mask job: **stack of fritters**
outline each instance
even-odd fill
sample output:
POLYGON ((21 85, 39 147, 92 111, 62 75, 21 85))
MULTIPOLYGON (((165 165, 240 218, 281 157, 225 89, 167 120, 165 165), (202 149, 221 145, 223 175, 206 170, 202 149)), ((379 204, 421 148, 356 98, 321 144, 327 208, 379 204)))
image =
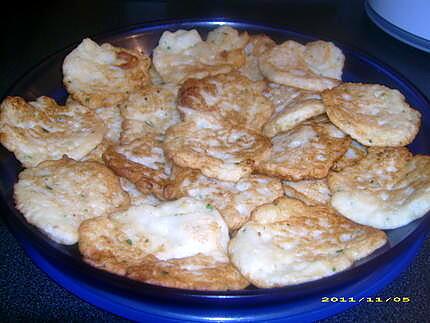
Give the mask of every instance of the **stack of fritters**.
POLYGON ((64 84, 70 95, 63 107, 47 96, 28 103, 20 97, 7 97, 0 106, 0 141, 26 167, 15 186, 15 204, 27 220, 60 244, 78 244, 84 260, 93 266, 148 283, 171 287, 205 290, 243 289, 250 284, 260 287, 275 287, 301 283, 325 277, 353 266, 355 261, 371 254, 387 242, 387 235, 379 229, 397 228, 423 216, 430 208, 430 156, 412 156, 405 146, 413 141, 419 129, 420 114, 409 106, 401 93, 381 85, 341 82, 345 56, 333 43, 320 41, 301 44, 291 40, 278 44, 265 35, 252 35, 224 26, 211 31, 204 41, 196 30, 163 33, 151 59, 144 53, 86 39, 65 58, 63 68, 64 84))

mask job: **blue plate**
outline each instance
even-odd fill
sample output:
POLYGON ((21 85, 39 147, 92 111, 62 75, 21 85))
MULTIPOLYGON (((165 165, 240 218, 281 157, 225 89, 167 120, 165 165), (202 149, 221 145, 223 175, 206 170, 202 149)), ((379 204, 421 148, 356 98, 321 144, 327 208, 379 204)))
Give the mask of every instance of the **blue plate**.
MULTIPOLYGON (((430 225, 430 214, 402 228, 387 231, 390 243, 373 254, 361 260, 352 268, 320 280, 289 287, 266 289, 249 288, 241 291, 217 292, 206 292, 185 290, 155 286, 120 277, 87 265, 82 259, 76 246, 67 246, 56 244, 27 222, 15 208, 12 196, 13 186, 22 167, 12 154, 0 146, 0 188, 2 201, 10 211, 2 215, 5 221, 32 259, 56 281, 89 302, 120 315, 135 319, 152 318, 196 320, 247 320, 252 318, 268 320, 277 319, 291 319, 310 320, 321 318, 340 311, 357 303, 343 303, 329 304, 320 302, 322 296, 349 297, 363 295, 368 296, 392 280, 412 259, 430 225)), ((292 39, 301 42, 312 41, 316 38, 282 28, 240 21, 219 19, 167 22, 158 22, 135 26, 93 38, 100 42, 110 42, 119 46, 143 50, 148 53, 156 46, 159 38, 164 30, 171 30, 196 28, 204 35, 210 30, 224 24, 253 33, 264 33, 278 41, 292 39)), ((423 118, 421 130, 410 148, 414 153, 430 154, 430 141, 425 139, 430 136, 430 109, 425 97, 407 80, 388 66, 356 50, 336 43, 344 52, 346 59, 343 81, 375 83, 383 84, 401 91, 412 106, 421 111, 423 118)), ((64 58, 77 44, 73 45, 47 58, 27 73, 8 91, 8 95, 21 95, 29 101, 43 95, 50 95, 60 102, 65 101, 66 93, 62 85, 61 65, 64 58)))

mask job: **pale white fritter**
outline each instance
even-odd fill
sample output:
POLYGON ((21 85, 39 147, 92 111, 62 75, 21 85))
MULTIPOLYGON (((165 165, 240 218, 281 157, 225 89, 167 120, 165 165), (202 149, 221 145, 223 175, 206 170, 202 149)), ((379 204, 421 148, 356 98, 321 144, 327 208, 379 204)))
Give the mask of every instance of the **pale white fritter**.
POLYGON ((307 90, 320 91, 334 87, 340 83, 345 58, 340 49, 330 42, 318 41, 307 43, 306 46, 294 41, 289 40, 268 50, 259 57, 259 66, 262 74, 272 82, 295 87, 307 90))
POLYGON ((325 112, 325 108, 322 102, 321 97, 318 92, 301 90, 295 88, 274 83, 270 83, 264 92, 265 96, 275 105, 275 112, 268 122, 264 125, 263 132, 266 136, 272 137, 281 132, 290 130, 304 121, 322 114, 325 112))
POLYGON ((245 76, 254 81, 259 81, 264 79, 264 77, 260 70, 258 63, 258 58, 266 51, 277 45, 274 41, 266 35, 262 34, 258 35, 250 35, 249 40, 244 49, 245 53, 245 64, 239 68, 239 73, 245 76))
POLYGON ((333 193, 331 205, 347 218, 359 223, 381 229, 394 229, 405 225, 425 215, 430 209, 430 157, 420 155, 412 157, 411 153, 404 147, 390 148, 381 148, 371 147, 368 151, 368 155, 357 164, 346 168, 338 173, 331 173, 328 178, 330 188, 333 193))
POLYGON ((178 90, 177 86, 170 84, 155 86, 148 86, 138 91, 131 93, 127 101, 121 107, 121 113, 124 120, 122 127, 121 142, 128 143, 135 139, 147 134, 164 134, 167 129, 180 121, 179 111, 176 108, 176 99, 178 90))
POLYGON ((111 46, 113 45, 107 43, 99 45, 87 37, 70 53, 66 57, 63 63, 63 81, 67 90, 74 99, 87 106, 93 108, 97 108, 105 106, 112 106, 121 102, 127 97, 129 93, 149 83, 149 73, 150 61, 149 57, 137 51, 111 46))
POLYGON ((37 101, 27 102, 19 97, 8 97, 1 103, 0 122, 0 142, 8 149, 12 151, 20 162, 26 167, 34 167, 43 161, 60 159, 64 154, 75 159, 80 159, 94 149, 102 140, 106 130, 103 123, 87 108, 75 102, 70 102, 64 106, 59 105, 52 99, 48 97, 39 97, 37 101))
POLYGON ((208 119, 215 119, 215 122, 221 122, 233 126, 245 127, 257 131, 261 131, 262 126, 268 121, 273 111, 273 107, 270 101, 261 94, 266 87, 265 81, 253 81, 235 72, 230 73, 213 76, 209 76, 202 79, 189 79, 184 82, 179 90, 178 99, 178 108, 183 114, 185 119, 194 114, 199 114, 208 119))
POLYGON ((367 146, 390 147, 404 146, 410 144, 414 139, 420 129, 421 116, 420 112, 412 108, 406 101, 405 97, 397 90, 378 84, 348 83, 343 83, 335 88, 327 90, 322 93, 323 102, 326 107, 328 117, 335 125, 360 143, 367 146))
POLYGON ((165 31, 161 37, 157 46, 153 52, 153 64, 165 83, 181 83, 188 78, 201 78, 211 75, 215 75, 228 72, 243 65, 245 61, 245 56, 243 48, 246 44, 248 37, 247 33, 240 33, 228 26, 220 27, 209 33, 207 41, 203 41, 196 30, 178 30, 174 32, 165 31))
POLYGON ((244 225, 230 241, 229 246, 229 252, 231 261, 247 279, 257 287, 268 288, 299 284, 335 274, 352 266, 355 261, 367 256, 386 243, 387 238, 384 232, 354 223, 343 217, 327 206, 308 206, 299 200, 282 197, 272 203, 261 206, 253 211, 251 221, 244 225))
POLYGON ((296 182, 288 181, 284 181, 282 182, 284 190, 286 196, 298 199, 304 202, 308 205, 324 204, 328 204, 330 200, 331 196, 331 192, 328 186, 327 177, 322 179, 310 180, 305 180, 296 182))
POLYGON ((157 206, 153 206, 145 204, 130 207, 127 211, 114 214, 108 217, 100 217, 88 220, 80 226, 79 249, 89 263, 100 268, 136 279, 155 284, 182 288, 203 289, 228 289, 245 287, 248 283, 229 262, 227 251, 227 246, 229 239, 228 228, 218 211, 212 207, 208 207, 206 203, 185 197, 175 201, 162 203, 157 206))
POLYGON ((268 177, 264 176, 254 175, 242 179, 235 183, 222 181, 206 177, 198 171, 194 170, 175 167, 173 172, 172 183, 165 188, 164 192, 166 198, 171 199, 187 196, 200 200, 204 200, 218 210, 226 222, 230 230, 235 230, 242 226, 249 218, 252 210, 258 206, 270 202, 283 195, 282 185, 278 179, 268 177))
POLYGON ((126 208, 129 204, 129 197, 121 188, 119 180, 110 170, 100 163, 75 161, 67 158, 54 161, 46 161, 33 168, 27 169, 20 173, 18 182, 14 185, 14 196, 17 209, 21 211, 27 221, 40 229, 53 240, 59 243, 68 245, 76 243, 78 239, 78 228, 82 221, 90 218, 108 214, 119 209, 126 208))
POLYGON ((126 211, 114 214, 109 218, 120 226, 125 235, 125 239, 130 239, 134 247, 140 248, 147 254, 151 254, 159 259, 164 260, 194 256, 200 253, 221 261, 229 261, 226 252, 229 239, 227 226, 218 211, 212 208, 208 208, 206 203, 189 198, 184 198, 174 201, 166 202, 156 206, 147 205, 133 206, 126 211))
POLYGON ((291 181, 297 181, 309 179, 320 179, 326 177, 334 162, 342 156, 349 147, 351 139, 331 123, 319 118, 304 122, 289 131, 280 133, 271 138, 272 147, 269 155, 258 163, 256 167, 256 171, 262 174, 279 177, 291 181))
POLYGON ((198 117, 194 117, 171 127, 166 133, 166 138, 163 146, 167 157, 180 167, 186 167, 194 169, 198 169, 206 176, 225 181, 237 181, 241 178, 250 175, 253 170, 256 163, 269 155, 270 151, 270 141, 259 133, 245 128, 234 127, 225 127, 221 124, 198 117))

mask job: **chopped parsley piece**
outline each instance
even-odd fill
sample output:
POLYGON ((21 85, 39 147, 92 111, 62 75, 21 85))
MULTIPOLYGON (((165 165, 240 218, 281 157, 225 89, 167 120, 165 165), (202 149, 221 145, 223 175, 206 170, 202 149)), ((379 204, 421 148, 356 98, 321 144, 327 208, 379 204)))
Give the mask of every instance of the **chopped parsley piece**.
POLYGON ((127 239, 126 242, 127 244, 132 245, 132 240, 131 239, 127 239))
POLYGON ((335 272, 336 272, 336 267, 332 267, 332 271, 335 272))
POLYGON ((214 208, 211 204, 207 204, 206 207, 208 209, 212 211, 214 208))
POLYGON ((47 185, 44 186, 49 190, 53 190, 53 188, 47 185))
POLYGON ((144 123, 148 125, 148 126, 153 128, 154 126, 154 125, 151 121, 147 120, 143 121, 146 122, 144 123))
POLYGON ((336 250, 336 254, 337 253, 340 254, 338 253, 343 253, 344 249, 343 249, 336 250))

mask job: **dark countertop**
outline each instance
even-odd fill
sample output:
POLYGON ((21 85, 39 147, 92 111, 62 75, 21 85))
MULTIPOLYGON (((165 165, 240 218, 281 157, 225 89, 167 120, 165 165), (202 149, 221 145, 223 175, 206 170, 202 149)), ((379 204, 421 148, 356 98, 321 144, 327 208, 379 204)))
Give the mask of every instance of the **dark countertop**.
MULTIPOLYGON (((13 8, 3 12, 1 37, 2 47, 0 54, 0 95, 3 96, 14 81, 44 57, 84 37, 131 24, 160 19, 217 17, 236 18, 279 24, 302 32, 345 43, 361 49, 392 66, 407 77, 426 95, 430 97, 430 55, 404 44, 389 36, 375 26, 365 14, 362 1, 319 1, 315 0, 301 1, 221 1, 213 0, 209 3, 185 1, 35 1, 27 5, 22 2, 12 3, 13 8)), ((0 312, 0 321, 98 321, 125 321, 84 302, 53 282, 31 262, 5 226, 0 217, 0 312)), ((324 321, 428 321, 430 314, 430 241, 428 237, 423 248, 408 269, 375 296, 386 297, 411 297, 411 302, 407 303, 360 304, 345 312, 324 321)))

